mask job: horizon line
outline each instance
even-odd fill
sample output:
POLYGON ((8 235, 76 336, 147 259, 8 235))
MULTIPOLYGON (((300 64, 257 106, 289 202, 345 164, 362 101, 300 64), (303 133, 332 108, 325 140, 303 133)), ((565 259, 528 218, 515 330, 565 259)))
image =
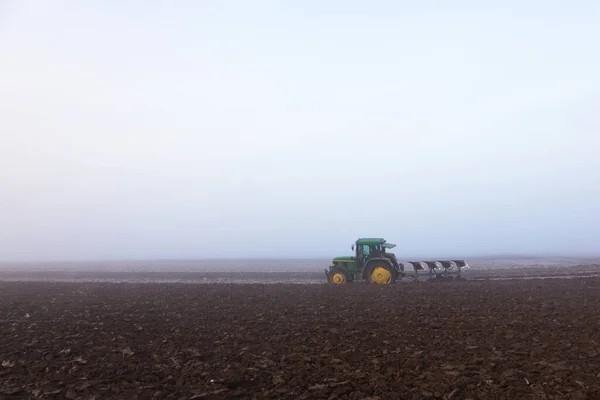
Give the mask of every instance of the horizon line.
MULTIPOLYGON (((281 256, 277 257, 259 256, 238 256, 234 257, 208 257, 186 258, 129 258, 77 259, 29 260, 0 260, 0 264, 6 264, 57 263, 83 263, 116 262, 188 262, 211 261, 272 261, 285 260, 292 261, 329 260, 334 257, 328 256, 313 256, 309 257, 293 256, 281 256)), ((477 260, 486 259, 490 260, 497 259, 543 259, 547 258, 560 259, 579 259, 600 258, 600 254, 554 254, 550 253, 542 254, 520 253, 500 253, 496 254, 476 255, 456 257, 458 256, 422 256, 415 255, 398 258, 399 261, 406 261, 410 260, 421 261, 432 260, 477 260)))

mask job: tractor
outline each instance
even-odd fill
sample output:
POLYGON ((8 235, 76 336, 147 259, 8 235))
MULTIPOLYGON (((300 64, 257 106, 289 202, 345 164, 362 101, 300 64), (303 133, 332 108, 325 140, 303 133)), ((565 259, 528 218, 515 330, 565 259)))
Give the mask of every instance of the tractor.
MULTIPOLYGON (((375 284, 390 284, 405 276, 404 263, 399 263, 394 253, 385 251, 394 248, 396 244, 388 243, 384 238, 360 238, 350 247, 355 254, 351 256, 334 257, 332 264, 325 271, 328 283, 343 284, 355 281, 364 281, 375 284)), ((464 260, 446 260, 444 261, 409 261, 413 266, 416 276, 419 270, 424 270, 423 264, 427 265, 430 275, 441 276, 441 270, 448 272, 455 269, 459 275, 462 267, 469 267, 464 260)))

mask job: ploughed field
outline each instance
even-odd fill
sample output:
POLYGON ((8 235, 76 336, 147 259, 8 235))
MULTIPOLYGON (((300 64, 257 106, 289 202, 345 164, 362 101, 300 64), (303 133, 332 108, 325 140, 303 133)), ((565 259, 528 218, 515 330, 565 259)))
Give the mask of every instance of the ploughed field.
POLYGON ((571 279, 429 282, 382 286, 362 284, 335 285, 247 284, 162 284, 43 282, 0 282, 0 399, 222 399, 247 398, 300 399, 402 399, 533 398, 537 399, 600 398, 600 278, 577 278, 571 279))

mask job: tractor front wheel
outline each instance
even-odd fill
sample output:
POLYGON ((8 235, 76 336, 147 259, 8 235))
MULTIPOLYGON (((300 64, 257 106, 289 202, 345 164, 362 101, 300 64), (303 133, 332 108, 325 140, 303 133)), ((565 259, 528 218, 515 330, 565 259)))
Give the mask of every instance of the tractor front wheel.
POLYGON ((347 273, 343 269, 337 268, 333 268, 335 269, 332 269, 329 275, 329 279, 330 283, 337 284, 345 284, 349 282, 350 282, 350 280, 347 273))
POLYGON ((391 266, 384 264, 374 264, 369 267, 368 272, 367 278, 369 283, 380 284, 388 284, 393 283, 394 279, 394 273, 391 266))

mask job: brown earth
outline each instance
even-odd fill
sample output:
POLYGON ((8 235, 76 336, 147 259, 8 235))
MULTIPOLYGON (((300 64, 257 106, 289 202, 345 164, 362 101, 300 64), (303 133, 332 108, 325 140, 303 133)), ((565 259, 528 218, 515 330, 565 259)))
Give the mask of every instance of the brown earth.
POLYGON ((365 398, 398 399, 501 399, 573 399, 600 398, 600 278, 540 280, 432 282, 384 286, 353 284, 343 286, 317 285, 228 285, 0 282, 0 399, 228 399, 233 398, 324 399, 365 398))

